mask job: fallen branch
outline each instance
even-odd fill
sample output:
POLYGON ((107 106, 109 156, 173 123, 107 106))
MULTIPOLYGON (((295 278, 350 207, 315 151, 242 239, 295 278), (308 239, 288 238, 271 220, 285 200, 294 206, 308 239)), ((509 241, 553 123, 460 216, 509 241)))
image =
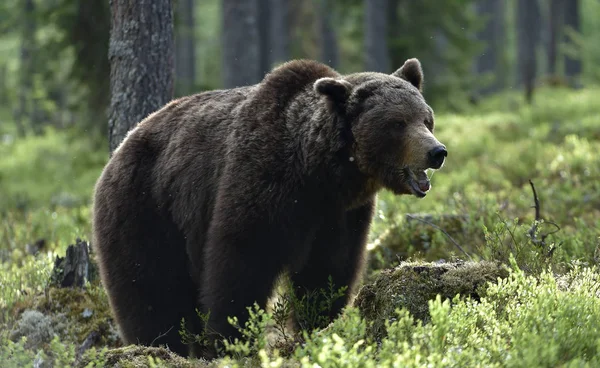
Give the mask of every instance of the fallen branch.
POLYGON ((431 226, 440 231, 449 238, 449 239, 465 256, 469 258, 469 260, 472 260, 472 257, 455 241, 451 235, 437 225, 430 222, 421 218, 416 217, 409 214, 406 214, 407 217, 417 220, 431 226))

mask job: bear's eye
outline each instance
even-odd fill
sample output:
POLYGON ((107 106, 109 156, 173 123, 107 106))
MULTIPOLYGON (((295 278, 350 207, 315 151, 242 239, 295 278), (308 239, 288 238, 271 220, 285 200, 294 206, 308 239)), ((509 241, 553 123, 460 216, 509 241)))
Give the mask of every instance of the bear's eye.
POLYGON ((426 120, 428 119, 424 120, 424 123, 427 128, 431 131, 433 131, 433 122, 430 120, 426 120))

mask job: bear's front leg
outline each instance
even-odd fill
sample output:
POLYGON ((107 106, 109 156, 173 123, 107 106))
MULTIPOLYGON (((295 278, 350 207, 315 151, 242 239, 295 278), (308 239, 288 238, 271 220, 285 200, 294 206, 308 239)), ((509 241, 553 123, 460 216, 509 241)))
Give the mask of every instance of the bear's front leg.
POLYGON ((374 200, 361 207, 341 213, 337 216, 328 218, 318 231, 312 245, 310 254, 304 266, 290 275, 291 280, 297 300, 301 300, 305 297, 304 303, 294 306, 292 321, 296 329, 304 329, 323 328, 335 318, 346 305, 362 275, 366 242, 374 207, 374 200), (342 295, 336 294, 342 287, 346 288, 342 295), (333 296, 330 289, 330 277, 333 284, 333 296), (315 315, 315 307, 319 313, 315 315))
POLYGON ((278 275, 282 272, 283 263, 278 255, 275 238, 277 231, 257 221, 240 222, 223 224, 216 220, 211 228, 205 250, 202 293, 201 302, 205 313, 209 311, 208 329, 209 351, 204 355, 212 358, 218 354, 217 349, 222 349, 222 340, 227 339, 231 341, 241 337, 238 331, 228 321, 228 317, 237 317, 239 325, 243 327, 248 319, 247 307, 252 307, 254 303, 264 309, 278 275))

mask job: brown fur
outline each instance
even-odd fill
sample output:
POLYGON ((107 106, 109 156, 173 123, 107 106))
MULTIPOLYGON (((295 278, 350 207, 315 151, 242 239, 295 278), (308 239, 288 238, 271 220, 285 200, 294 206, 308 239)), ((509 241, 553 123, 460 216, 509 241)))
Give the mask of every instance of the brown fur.
POLYGON ((168 344, 171 349, 183 355, 188 353, 178 334, 180 319, 185 318, 191 330, 200 330, 194 310, 210 311, 209 329, 228 337, 237 336, 225 317, 236 315, 243 322, 246 317, 245 307, 255 302, 264 307, 277 276, 286 271, 300 291, 325 287, 329 274, 337 286, 350 285, 346 297, 335 306, 332 319, 347 301, 362 271, 364 251, 377 190, 384 186, 399 194, 412 194, 405 170, 430 168, 427 152, 440 144, 433 136, 433 114, 420 93, 423 78, 419 62, 412 59, 392 75, 365 73, 342 76, 327 66, 311 61, 293 61, 276 68, 258 85, 206 92, 174 100, 138 124, 128 135, 107 164, 95 188, 93 220, 93 241, 105 285, 124 343, 168 344))

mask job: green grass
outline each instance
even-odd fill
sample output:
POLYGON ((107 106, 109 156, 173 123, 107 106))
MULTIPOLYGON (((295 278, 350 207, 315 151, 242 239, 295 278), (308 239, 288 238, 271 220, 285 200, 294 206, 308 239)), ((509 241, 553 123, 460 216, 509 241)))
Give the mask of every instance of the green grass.
MULTIPOLYGON (((542 219, 559 225, 560 229, 552 238, 556 243, 555 259, 566 262, 575 258, 592 263, 598 241, 600 222, 600 145, 600 107, 594 102, 600 90, 592 88, 578 91, 556 90, 541 90, 536 98, 536 104, 531 107, 520 105, 514 95, 498 97, 484 103, 468 115, 443 115, 436 118, 436 135, 448 146, 449 154, 446 166, 432 176, 432 191, 422 200, 406 197, 396 198, 386 192, 380 196, 379 211, 372 239, 391 225, 398 226, 397 238, 386 241, 406 248, 406 244, 416 244, 413 254, 404 252, 406 257, 417 254, 431 261, 452 255, 463 256, 451 242, 440 231, 424 231, 426 225, 414 226, 407 223, 404 213, 426 213, 436 215, 455 215, 468 217, 447 229, 472 256, 493 257, 481 249, 485 244, 483 225, 492 228, 503 219, 510 223, 516 218, 521 225, 530 226, 535 217, 534 202, 529 180, 533 181, 539 196, 542 219), (418 239, 418 235, 425 235, 426 239, 418 239)), ((548 233, 555 226, 545 225, 543 230, 548 233)))
MULTIPOLYGON (((600 334, 595 330, 600 320, 599 287, 600 272, 595 268, 600 252, 600 106, 597 102, 599 87, 578 90, 540 89, 532 107, 521 104, 521 96, 509 93, 484 100, 467 115, 439 114, 436 118, 436 135, 449 149, 447 165, 432 176, 432 191, 423 199, 395 197, 386 191, 379 196, 378 210, 371 235, 370 278, 380 270, 408 259, 432 261, 465 257, 458 245, 474 260, 499 260, 506 264, 516 264, 507 280, 489 288, 482 300, 430 301, 431 323, 421 324, 403 309, 388 327, 388 336, 378 345, 369 339, 367 324, 356 310, 350 309, 327 330, 306 336, 306 344, 295 348, 289 356, 279 358, 284 366, 292 361, 305 366, 424 366, 595 366, 600 346, 600 334), (547 238, 545 246, 536 245, 527 233, 534 222, 533 199, 529 179, 535 184, 541 206, 542 223, 538 235, 561 229, 547 238), (409 213, 429 223, 406 217, 409 213), (454 243, 440 228, 453 237, 454 243)), ((57 293, 47 285, 55 255, 64 255, 66 247, 78 238, 90 239, 90 202, 93 185, 108 155, 87 138, 63 131, 49 130, 44 135, 15 140, 10 128, 3 128, 0 144, 0 329, 0 358, 10 366, 29 365, 42 354, 48 361, 70 362, 82 336, 55 328, 55 337, 34 348, 10 336, 24 309, 31 308, 57 319, 58 309, 44 302, 57 293), (37 256, 29 255, 26 246, 44 238, 46 245, 37 256)), ((78 311, 92 299, 102 317, 107 310, 106 295, 95 285, 91 285, 80 295, 64 301, 66 310, 78 311)), ((252 359, 277 366, 278 355, 268 348, 252 359)), ((233 366, 249 363, 240 359, 218 363, 233 366)), ((103 361, 94 351, 89 361, 103 361)), ((79 313, 66 316, 78 322, 79 313)), ((79 334, 90 326, 81 326, 79 334)))

